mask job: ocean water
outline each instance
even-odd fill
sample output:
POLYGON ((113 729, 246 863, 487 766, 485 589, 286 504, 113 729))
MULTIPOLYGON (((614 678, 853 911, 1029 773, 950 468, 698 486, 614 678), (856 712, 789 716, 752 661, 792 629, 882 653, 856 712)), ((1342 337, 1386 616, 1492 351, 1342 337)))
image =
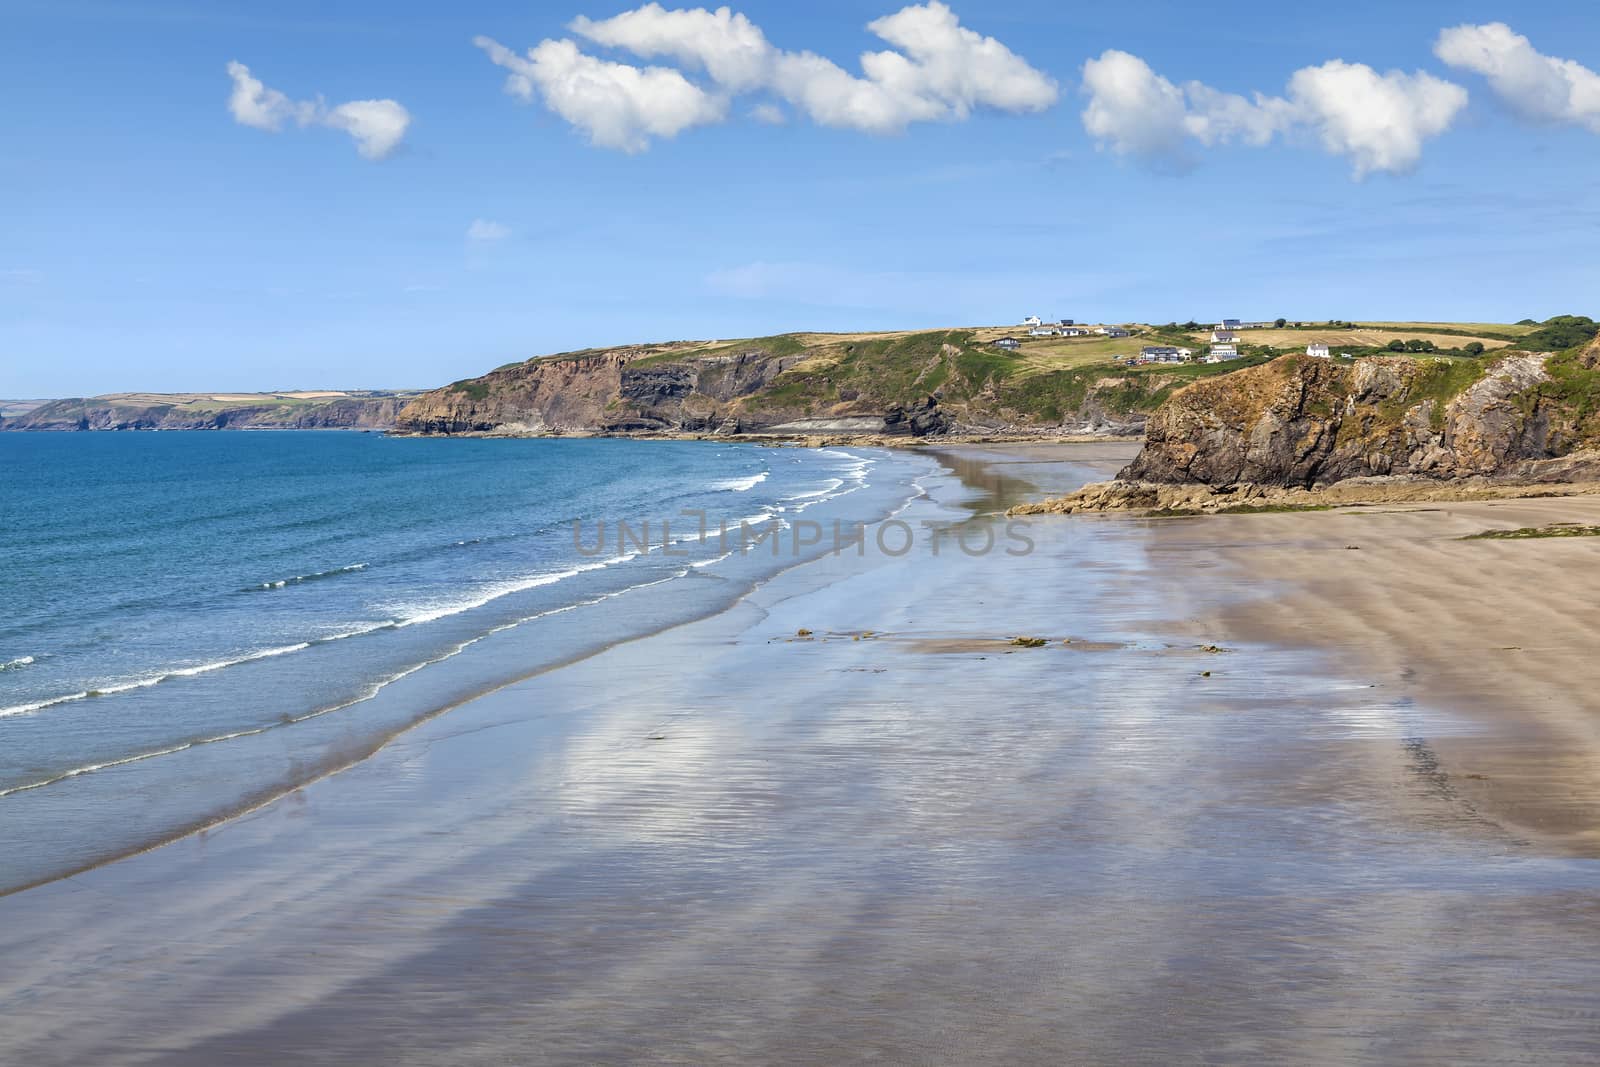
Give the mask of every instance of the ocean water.
POLYGON ((932 459, 877 450, 772 448, 732 443, 589 440, 412 440, 362 433, 0 435, 0 893, 69 873, 251 807, 365 755, 395 733, 468 697, 610 644, 717 610, 786 566, 836 548, 835 532, 884 519, 919 492, 917 478, 937 469, 932 459), (816 544, 794 544, 799 523, 812 525, 816 544))

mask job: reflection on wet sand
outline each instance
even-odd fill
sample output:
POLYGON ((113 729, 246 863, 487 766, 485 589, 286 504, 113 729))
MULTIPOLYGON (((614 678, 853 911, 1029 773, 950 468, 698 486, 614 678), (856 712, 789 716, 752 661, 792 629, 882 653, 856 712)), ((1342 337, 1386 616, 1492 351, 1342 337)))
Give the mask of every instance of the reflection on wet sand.
MULTIPOLYGON (((1599 1056, 1600 898, 1595 861, 1550 853, 1475 808, 1436 756, 1442 739, 1483 737, 1485 725, 1327 670, 1314 655, 1253 642, 1210 653, 1172 627, 1173 580, 1141 524, 1057 521, 1028 557, 830 558, 780 576, 725 614, 624 646, 473 702, 401 739, 373 760, 216 834, 0 902, 1 1060, 36 1063, 942 1062, 1592 1062, 1599 1056), (1045 648, 1008 645, 1019 633, 1051 636, 1045 648)), ((1219 567, 1206 596, 1242 598, 1258 590, 1219 567)), ((929 516, 964 491, 944 483, 920 507, 929 516)))

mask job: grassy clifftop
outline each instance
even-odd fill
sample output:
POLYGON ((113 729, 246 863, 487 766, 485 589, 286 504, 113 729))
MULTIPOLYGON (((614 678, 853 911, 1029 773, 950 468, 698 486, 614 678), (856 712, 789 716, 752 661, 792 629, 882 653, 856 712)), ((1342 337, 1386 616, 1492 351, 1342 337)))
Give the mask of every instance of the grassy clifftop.
POLYGON ((1319 342, 1349 347, 1356 358, 1400 350, 1401 358, 1448 359, 1447 379, 1468 376, 1496 353, 1546 344, 1585 320, 1565 319, 1543 324, 1345 323, 1245 331, 1238 337, 1242 358, 1217 364, 1131 366, 1129 360, 1145 344, 1179 345, 1203 353, 1210 335, 1192 324, 1132 325, 1132 336, 1030 337, 1025 330, 993 328, 846 334, 800 333, 721 341, 686 341, 571 352, 514 363, 426 394, 401 412, 401 429, 437 433, 482 432, 535 433, 672 431, 741 433, 836 427, 871 432, 935 432, 939 429, 1007 430, 1097 429, 1137 433, 1147 417, 1187 385, 1238 373, 1319 342), (1021 342, 1013 351, 993 343, 1008 334, 1021 342))

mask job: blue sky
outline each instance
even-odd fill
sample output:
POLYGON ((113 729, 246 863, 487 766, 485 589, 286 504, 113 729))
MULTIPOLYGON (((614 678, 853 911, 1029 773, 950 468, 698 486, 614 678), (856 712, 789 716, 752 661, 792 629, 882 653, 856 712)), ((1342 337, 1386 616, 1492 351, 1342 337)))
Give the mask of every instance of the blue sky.
MULTIPOLYGON (((637 41, 672 22, 575 33, 573 19, 610 20, 632 4, 281 2, 271 5, 173 0, 8 0, 0 69, 0 397, 64 396, 123 390, 432 386, 538 353, 639 341, 1014 322, 1029 313, 1109 321, 1236 317, 1505 320, 1598 310, 1600 104, 1584 95, 1600 62, 1600 24, 1586 3, 1355 3, 1324 5, 1134 0, 1112 5, 952 1, 950 16, 1006 54, 935 69, 870 118, 839 120, 818 82, 741 79, 683 54, 637 41), (586 128, 582 99, 556 114, 549 95, 571 89, 570 72, 526 59, 545 40, 574 40, 573 62, 666 68, 640 105, 674 133, 586 128), (1527 39, 1476 36, 1435 54, 1441 30, 1502 22, 1527 39), (343 102, 393 100, 407 120, 397 143, 392 112, 350 118, 343 102), (260 84, 249 111, 230 110, 235 60, 260 84), (514 53, 502 66, 473 40, 481 35, 514 53), (1343 67, 1330 75, 1329 60, 1373 67, 1371 84, 1343 67), (530 79, 525 102, 504 89, 519 70, 530 79), (689 110, 660 110, 668 81, 689 110)), ((861 79, 861 52, 914 49, 866 28, 904 3, 753 1, 735 6, 777 54, 814 53, 861 79)))

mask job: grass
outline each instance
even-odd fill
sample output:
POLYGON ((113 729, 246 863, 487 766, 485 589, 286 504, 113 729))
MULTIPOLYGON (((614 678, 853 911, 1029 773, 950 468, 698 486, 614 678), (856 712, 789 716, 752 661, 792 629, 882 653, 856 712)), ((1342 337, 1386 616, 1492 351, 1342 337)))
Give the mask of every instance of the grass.
MULTIPOLYGON (((1249 330, 1239 333, 1239 343, 1301 350, 1313 343, 1327 343, 1335 351, 1385 347, 1392 340, 1430 340, 1439 348, 1457 348, 1472 341, 1481 342, 1488 351, 1508 347, 1520 338, 1511 334, 1484 333, 1452 328, 1428 328, 1419 323, 1415 329, 1404 325, 1357 324, 1362 327, 1357 330, 1317 327, 1249 330)), ((1189 345, 1209 342, 1209 331, 1203 333, 1187 334, 1189 345)))
POLYGON ((1460 540, 1513 540, 1547 538, 1588 537, 1600 536, 1600 526, 1595 526, 1572 523, 1560 523, 1542 527, 1528 527, 1510 530, 1493 530, 1465 536, 1460 540))

